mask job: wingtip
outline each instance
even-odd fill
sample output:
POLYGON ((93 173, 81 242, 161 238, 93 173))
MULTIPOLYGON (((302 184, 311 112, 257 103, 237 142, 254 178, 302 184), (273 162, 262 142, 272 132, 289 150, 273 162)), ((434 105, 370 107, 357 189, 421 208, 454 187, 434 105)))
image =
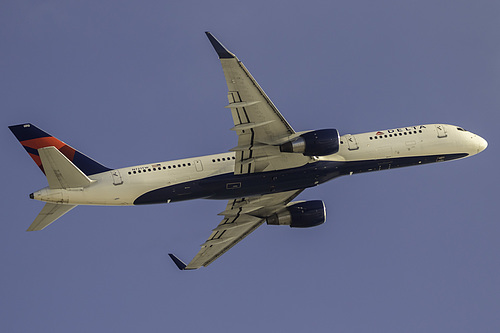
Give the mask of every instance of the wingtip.
POLYGON ((218 55, 220 59, 224 59, 235 58, 235 55, 233 54, 218 41, 209 31, 205 31, 205 33, 218 55))
POLYGON ((176 256, 174 254, 170 253, 168 255, 180 270, 186 270, 186 264, 176 256))

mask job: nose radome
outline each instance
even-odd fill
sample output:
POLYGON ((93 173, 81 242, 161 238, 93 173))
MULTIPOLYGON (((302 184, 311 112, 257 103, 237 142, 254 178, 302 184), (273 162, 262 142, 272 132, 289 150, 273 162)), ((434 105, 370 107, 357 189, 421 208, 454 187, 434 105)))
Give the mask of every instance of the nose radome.
POLYGON ((478 153, 481 152, 487 148, 488 144, 486 140, 481 137, 478 136, 477 141, 478 149, 478 153))

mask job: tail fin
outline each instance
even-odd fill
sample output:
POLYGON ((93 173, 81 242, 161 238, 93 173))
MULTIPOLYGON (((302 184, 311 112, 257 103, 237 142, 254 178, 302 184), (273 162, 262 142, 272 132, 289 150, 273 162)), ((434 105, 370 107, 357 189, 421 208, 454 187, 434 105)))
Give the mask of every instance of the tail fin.
POLYGON ((83 154, 61 141, 33 125, 28 123, 27 124, 23 124, 11 126, 8 127, 20 142, 31 157, 44 173, 45 173, 39 154, 38 149, 46 147, 54 146, 74 164, 87 176, 111 170, 83 154))

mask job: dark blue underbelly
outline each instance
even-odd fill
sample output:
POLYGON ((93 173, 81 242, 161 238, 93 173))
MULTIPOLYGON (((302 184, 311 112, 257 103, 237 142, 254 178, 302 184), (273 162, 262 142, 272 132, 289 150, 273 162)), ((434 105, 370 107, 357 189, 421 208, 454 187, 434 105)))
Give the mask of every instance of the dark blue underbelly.
POLYGON ((344 162, 333 162, 321 161, 305 165, 301 167, 275 171, 238 175, 231 173, 195 180, 158 189, 143 194, 134 201, 134 205, 174 202, 201 198, 210 199, 232 199, 300 189, 312 187, 343 175, 397 168, 406 166, 424 164, 455 159, 467 156, 467 154, 449 154, 445 155, 439 155, 383 159, 375 160, 344 162))
POLYGON ((135 205, 143 204, 162 203, 188 200, 200 198, 211 199, 231 199, 286 191, 311 187, 338 176, 339 163, 335 162, 317 162, 297 168, 252 174, 237 175, 230 173, 187 182, 158 189, 143 194, 134 201, 135 205))

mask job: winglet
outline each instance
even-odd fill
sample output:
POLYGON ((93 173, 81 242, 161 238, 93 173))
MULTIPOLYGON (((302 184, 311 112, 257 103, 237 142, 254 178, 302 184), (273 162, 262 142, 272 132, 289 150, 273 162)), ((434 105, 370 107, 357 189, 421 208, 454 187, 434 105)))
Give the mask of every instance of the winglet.
POLYGON ((225 48, 209 31, 205 32, 212 45, 217 53, 220 59, 236 58, 235 55, 225 48))
POLYGON ((186 264, 181 260, 174 255, 175 254, 169 253, 169 256, 180 270, 186 270, 186 264))

